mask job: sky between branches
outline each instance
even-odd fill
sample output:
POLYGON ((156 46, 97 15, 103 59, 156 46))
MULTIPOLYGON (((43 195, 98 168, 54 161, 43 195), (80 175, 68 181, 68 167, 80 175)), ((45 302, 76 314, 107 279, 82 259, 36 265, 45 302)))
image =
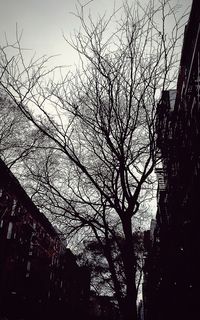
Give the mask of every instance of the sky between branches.
MULTIPOLYGON (((77 0, 0 0, 0 45, 5 41, 5 33, 9 43, 15 41, 16 28, 16 24, 18 25, 18 29, 23 32, 22 42, 22 47, 26 48, 31 50, 25 51, 30 55, 37 54, 37 56, 48 55, 48 56, 57 55, 53 60, 54 65, 65 65, 70 66, 76 64, 78 59, 78 55, 74 51, 66 42, 63 37, 63 33, 68 38, 76 28, 78 31, 80 24, 79 20, 71 13, 76 11, 77 0)), ((83 0, 79 1, 82 5, 86 4, 87 12, 91 12, 92 17, 98 14, 102 15, 106 12, 109 16, 113 11, 114 6, 118 8, 123 4, 123 0, 95 0, 91 1, 87 0, 83 0)), ((180 13, 191 6, 192 0, 171 0, 172 4, 176 4, 181 5, 180 13)), ((150 0, 139 0, 142 5, 147 4, 150 0)), ((135 0, 127 0, 131 4, 137 1, 135 0)))

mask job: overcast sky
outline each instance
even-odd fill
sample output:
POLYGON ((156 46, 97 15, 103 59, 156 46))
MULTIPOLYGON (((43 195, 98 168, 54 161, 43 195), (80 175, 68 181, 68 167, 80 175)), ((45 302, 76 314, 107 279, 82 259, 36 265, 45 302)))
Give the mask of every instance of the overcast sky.
MULTIPOLYGON (((2 43, 5 32, 7 34, 8 40, 12 41, 15 37, 16 23, 18 24, 18 28, 23 31, 23 37, 22 42, 23 46, 37 53, 38 57, 45 54, 50 55, 60 54, 60 56, 56 58, 56 63, 62 65, 69 65, 76 62, 76 56, 70 47, 65 42, 62 35, 63 33, 68 37, 72 33, 74 29, 78 29, 79 24, 78 19, 71 14, 71 12, 75 12, 76 8, 77 0, 0 0, 0 41, 2 43)), ((86 6, 90 8, 92 13, 95 14, 98 12, 102 14, 106 11, 108 14, 112 11, 114 0, 94 0, 86 6)), ((185 8, 191 4, 192 0, 171 0, 182 4, 183 8, 185 8)), ((116 7, 119 7, 123 0, 115 0, 116 7)), ((89 0, 81 0, 82 4, 87 3, 89 0)), ((141 0, 142 3, 147 3, 149 0, 141 0)))

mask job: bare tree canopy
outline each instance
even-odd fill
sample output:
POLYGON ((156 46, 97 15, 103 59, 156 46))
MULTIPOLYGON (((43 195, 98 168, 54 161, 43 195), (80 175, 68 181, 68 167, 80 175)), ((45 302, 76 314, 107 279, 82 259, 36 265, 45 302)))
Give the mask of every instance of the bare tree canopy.
POLYGON ((24 164, 28 176, 32 178, 31 191, 35 200, 46 212, 59 216, 61 223, 65 223, 64 227, 67 237, 87 238, 98 243, 109 270, 113 291, 124 319, 136 319, 136 310, 137 288, 136 282, 137 260, 134 232, 138 226, 138 218, 144 219, 148 212, 148 202, 153 196, 154 177, 153 172, 157 159, 154 127, 155 111, 160 92, 173 86, 177 71, 178 47, 182 34, 182 28, 185 16, 176 17, 176 10, 168 0, 160 0, 155 5, 153 0, 144 8, 139 5, 131 7, 126 3, 109 18, 105 16, 93 21, 91 16, 85 15, 84 7, 79 6, 76 15, 80 21, 80 30, 72 38, 65 40, 80 54, 80 68, 61 76, 60 80, 55 80, 52 75, 59 70, 50 70, 45 67, 49 64, 49 58, 32 59, 27 63, 24 59, 19 37, 11 50, 17 53, 10 57, 8 53, 9 45, 0 48, 0 86, 19 108, 24 116, 41 132, 46 142, 43 148, 39 148, 37 153, 25 159, 24 164), (175 23, 166 31, 169 19, 175 23), (117 250, 121 259, 115 259, 117 250), (109 27, 115 23, 115 31, 109 27))

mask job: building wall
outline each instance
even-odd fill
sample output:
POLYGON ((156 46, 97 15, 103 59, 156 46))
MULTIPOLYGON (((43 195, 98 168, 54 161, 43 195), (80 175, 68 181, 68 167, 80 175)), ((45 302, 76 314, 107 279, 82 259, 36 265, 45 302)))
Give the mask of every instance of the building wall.
POLYGON ((200 316, 198 295, 200 282, 200 254, 199 245, 200 205, 200 116, 200 6, 199 0, 194 0, 185 33, 182 51, 175 103, 172 103, 172 92, 168 91, 163 92, 162 99, 157 111, 157 144, 160 151, 163 163, 163 175, 164 183, 158 191, 158 205, 156 233, 147 256, 145 269, 146 269, 144 296, 146 300, 146 315, 145 320, 190 319, 196 319, 200 316))
POLYGON ((84 308, 89 294, 89 272, 77 266, 74 256, 69 249, 66 249, 59 237, 57 232, 46 218, 36 207, 1 159, 0 161, 0 317, 6 316, 9 319, 54 319, 64 314, 66 319, 70 317, 76 319, 81 312, 85 312, 84 308))

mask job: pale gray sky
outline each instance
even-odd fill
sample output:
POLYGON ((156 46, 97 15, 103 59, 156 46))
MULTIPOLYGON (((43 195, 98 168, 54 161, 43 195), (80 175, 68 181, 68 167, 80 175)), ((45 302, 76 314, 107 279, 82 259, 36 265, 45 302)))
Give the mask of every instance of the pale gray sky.
MULTIPOLYGON (((76 56, 72 49, 67 45, 63 38, 62 33, 63 33, 67 36, 79 27, 78 19, 70 13, 75 11, 77 0, 0 0, 0 40, 2 44, 5 32, 6 33, 9 41, 13 41, 15 38, 16 23, 18 24, 18 28, 23 31, 22 45, 27 48, 32 49, 33 54, 35 51, 39 57, 45 54, 50 55, 60 54, 60 56, 56 58, 56 63, 60 65, 68 65, 73 64, 76 60, 76 56)), ((103 14, 106 10, 108 14, 113 10, 114 0, 94 0, 88 4, 88 6, 93 14, 99 13, 103 14)), ((191 4, 192 0, 171 0, 171 1, 181 3, 184 9, 191 4)), ((115 0, 116 7, 119 7, 123 0, 115 0)), ((87 3, 89 0, 81 0, 82 4, 87 3)), ((148 0, 142 0, 141 3, 148 3, 148 0)), ((130 3, 135 1, 133 0, 129 0, 130 3)))

